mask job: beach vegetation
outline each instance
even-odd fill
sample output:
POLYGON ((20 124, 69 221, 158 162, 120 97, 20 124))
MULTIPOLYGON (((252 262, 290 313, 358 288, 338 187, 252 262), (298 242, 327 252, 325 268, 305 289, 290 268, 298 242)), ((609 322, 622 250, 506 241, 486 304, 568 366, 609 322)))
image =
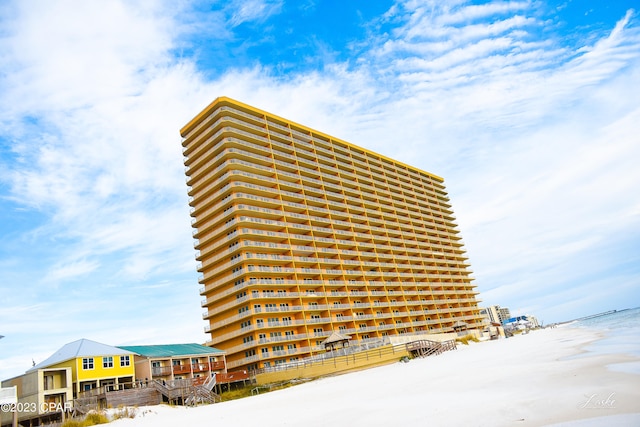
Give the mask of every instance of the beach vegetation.
POLYGON ((101 412, 91 412, 86 415, 84 419, 80 420, 76 419, 68 419, 63 423, 62 423, 61 427, 85 427, 109 423, 109 420, 105 414, 101 412))
POLYGON ((470 334, 464 336, 456 338, 456 342, 463 343, 461 344, 468 345, 469 343, 469 341, 475 342, 479 342, 478 338, 474 335, 470 334))
POLYGON ((135 417, 137 413, 137 408, 131 407, 118 407, 118 409, 114 411, 111 415, 111 419, 114 420, 130 418, 135 418, 135 417))
POLYGON ((235 400, 251 396, 252 394, 251 387, 242 387, 234 390, 226 391, 220 394, 221 400, 222 402, 226 401, 235 400))
POLYGON ((95 425, 108 423, 109 421, 108 417, 104 413, 100 412, 91 412, 86 415, 86 416, 84 420, 83 426, 91 426, 95 425))

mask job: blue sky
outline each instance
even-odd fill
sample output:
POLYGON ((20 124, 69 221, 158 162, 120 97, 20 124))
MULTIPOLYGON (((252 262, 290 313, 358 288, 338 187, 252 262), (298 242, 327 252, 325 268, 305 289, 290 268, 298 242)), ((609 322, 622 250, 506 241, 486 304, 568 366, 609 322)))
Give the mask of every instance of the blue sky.
POLYGON ((226 95, 444 177, 465 243, 483 305, 496 304, 509 307, 514 314, 532 313, 547 324, 596 312, 640 305, 640 112, 640 18, 634 1, 416 1, 259 0, 212 2, 112 1, 3 1, 0 8, 0 336, 0 379, 19 374, 66 343, 85 337, 112 345, 205 341, 180 142, 179 129, 214 98, 226 95))

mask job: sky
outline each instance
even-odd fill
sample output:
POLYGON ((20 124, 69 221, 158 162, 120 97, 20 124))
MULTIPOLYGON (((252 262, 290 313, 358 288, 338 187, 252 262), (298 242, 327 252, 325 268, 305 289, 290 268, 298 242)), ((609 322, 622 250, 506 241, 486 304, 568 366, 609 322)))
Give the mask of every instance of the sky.
POLYGON ((192 236, 179 129, 214 99, 225 95, 443 177, 463 236, 482 306, 498 304, 516 314, 533 314, 546 325, 602 311, 640 306, 640 12, 636 1, 571 0, 567 1, 361 0, 91 1, 5 0, 0 5, 0 336, 0 380, 19 375, 67 343, 84 337, 111 345, 206 342, 192 236))

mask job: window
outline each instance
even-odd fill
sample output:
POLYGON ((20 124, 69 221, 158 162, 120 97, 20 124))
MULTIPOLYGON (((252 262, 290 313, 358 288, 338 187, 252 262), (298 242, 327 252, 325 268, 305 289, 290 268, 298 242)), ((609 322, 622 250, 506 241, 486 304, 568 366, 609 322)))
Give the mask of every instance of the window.
POLYGON ((266 310, 267 312, 271 312, 278 311, 277 306, 276 304, 266 304, 266 310))
POLYGON ((124 356, 121 356, 120 359, 120 366, 122 367, 126 367, 130 366, 130 356, 128 355, 124 356))
POLYGON ((54 379, 53 375, 45 375, 43 376, 44 384, 44 390, 50 390, 55 388, 54 385, 54 379))
POLYGON ((84 370, 87 370, 94 369, 94 359, 92 358, 83 358, 82 361, 83 366, 82 364, 84 370))

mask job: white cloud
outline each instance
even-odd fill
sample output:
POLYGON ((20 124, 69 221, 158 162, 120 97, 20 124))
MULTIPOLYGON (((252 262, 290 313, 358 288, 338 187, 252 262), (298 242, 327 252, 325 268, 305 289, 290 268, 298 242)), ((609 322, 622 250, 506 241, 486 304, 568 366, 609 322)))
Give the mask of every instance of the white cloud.
POLYGON ((59 282, 57 281, 73 278, 80 276, 85 276, 96 270, 99 266, 99 262, 82 259, 83 260, 76 260, 60 265, 61 264, 53 266, 52 270, 48 273, 47 278, 48 281, 59 282))
POLYGON ((229 22, 233 27, 249 21, 254 21, 263 22, 272 15, 278 13, 281 9, 283 4, 283 0, 234 0, 228 5, 231 15, 229 22))
POLYGON ((469 23, 479 19, 482 19, 508 13, 513 13, 525 10, 531 8, 532 4, 528 1, 511 1, 507 2, 492 2, 480 5, 464 5, 459 8, 455 8, 456 5, 464 2, 435 2, 435 4, 441 3, 445 5, 443 9, 447 9, 450 7, 448 3, 453 3, 454 8, 448 13, 443 13, 438 16, 437 23, 441 25, 454 24, 469 23))

